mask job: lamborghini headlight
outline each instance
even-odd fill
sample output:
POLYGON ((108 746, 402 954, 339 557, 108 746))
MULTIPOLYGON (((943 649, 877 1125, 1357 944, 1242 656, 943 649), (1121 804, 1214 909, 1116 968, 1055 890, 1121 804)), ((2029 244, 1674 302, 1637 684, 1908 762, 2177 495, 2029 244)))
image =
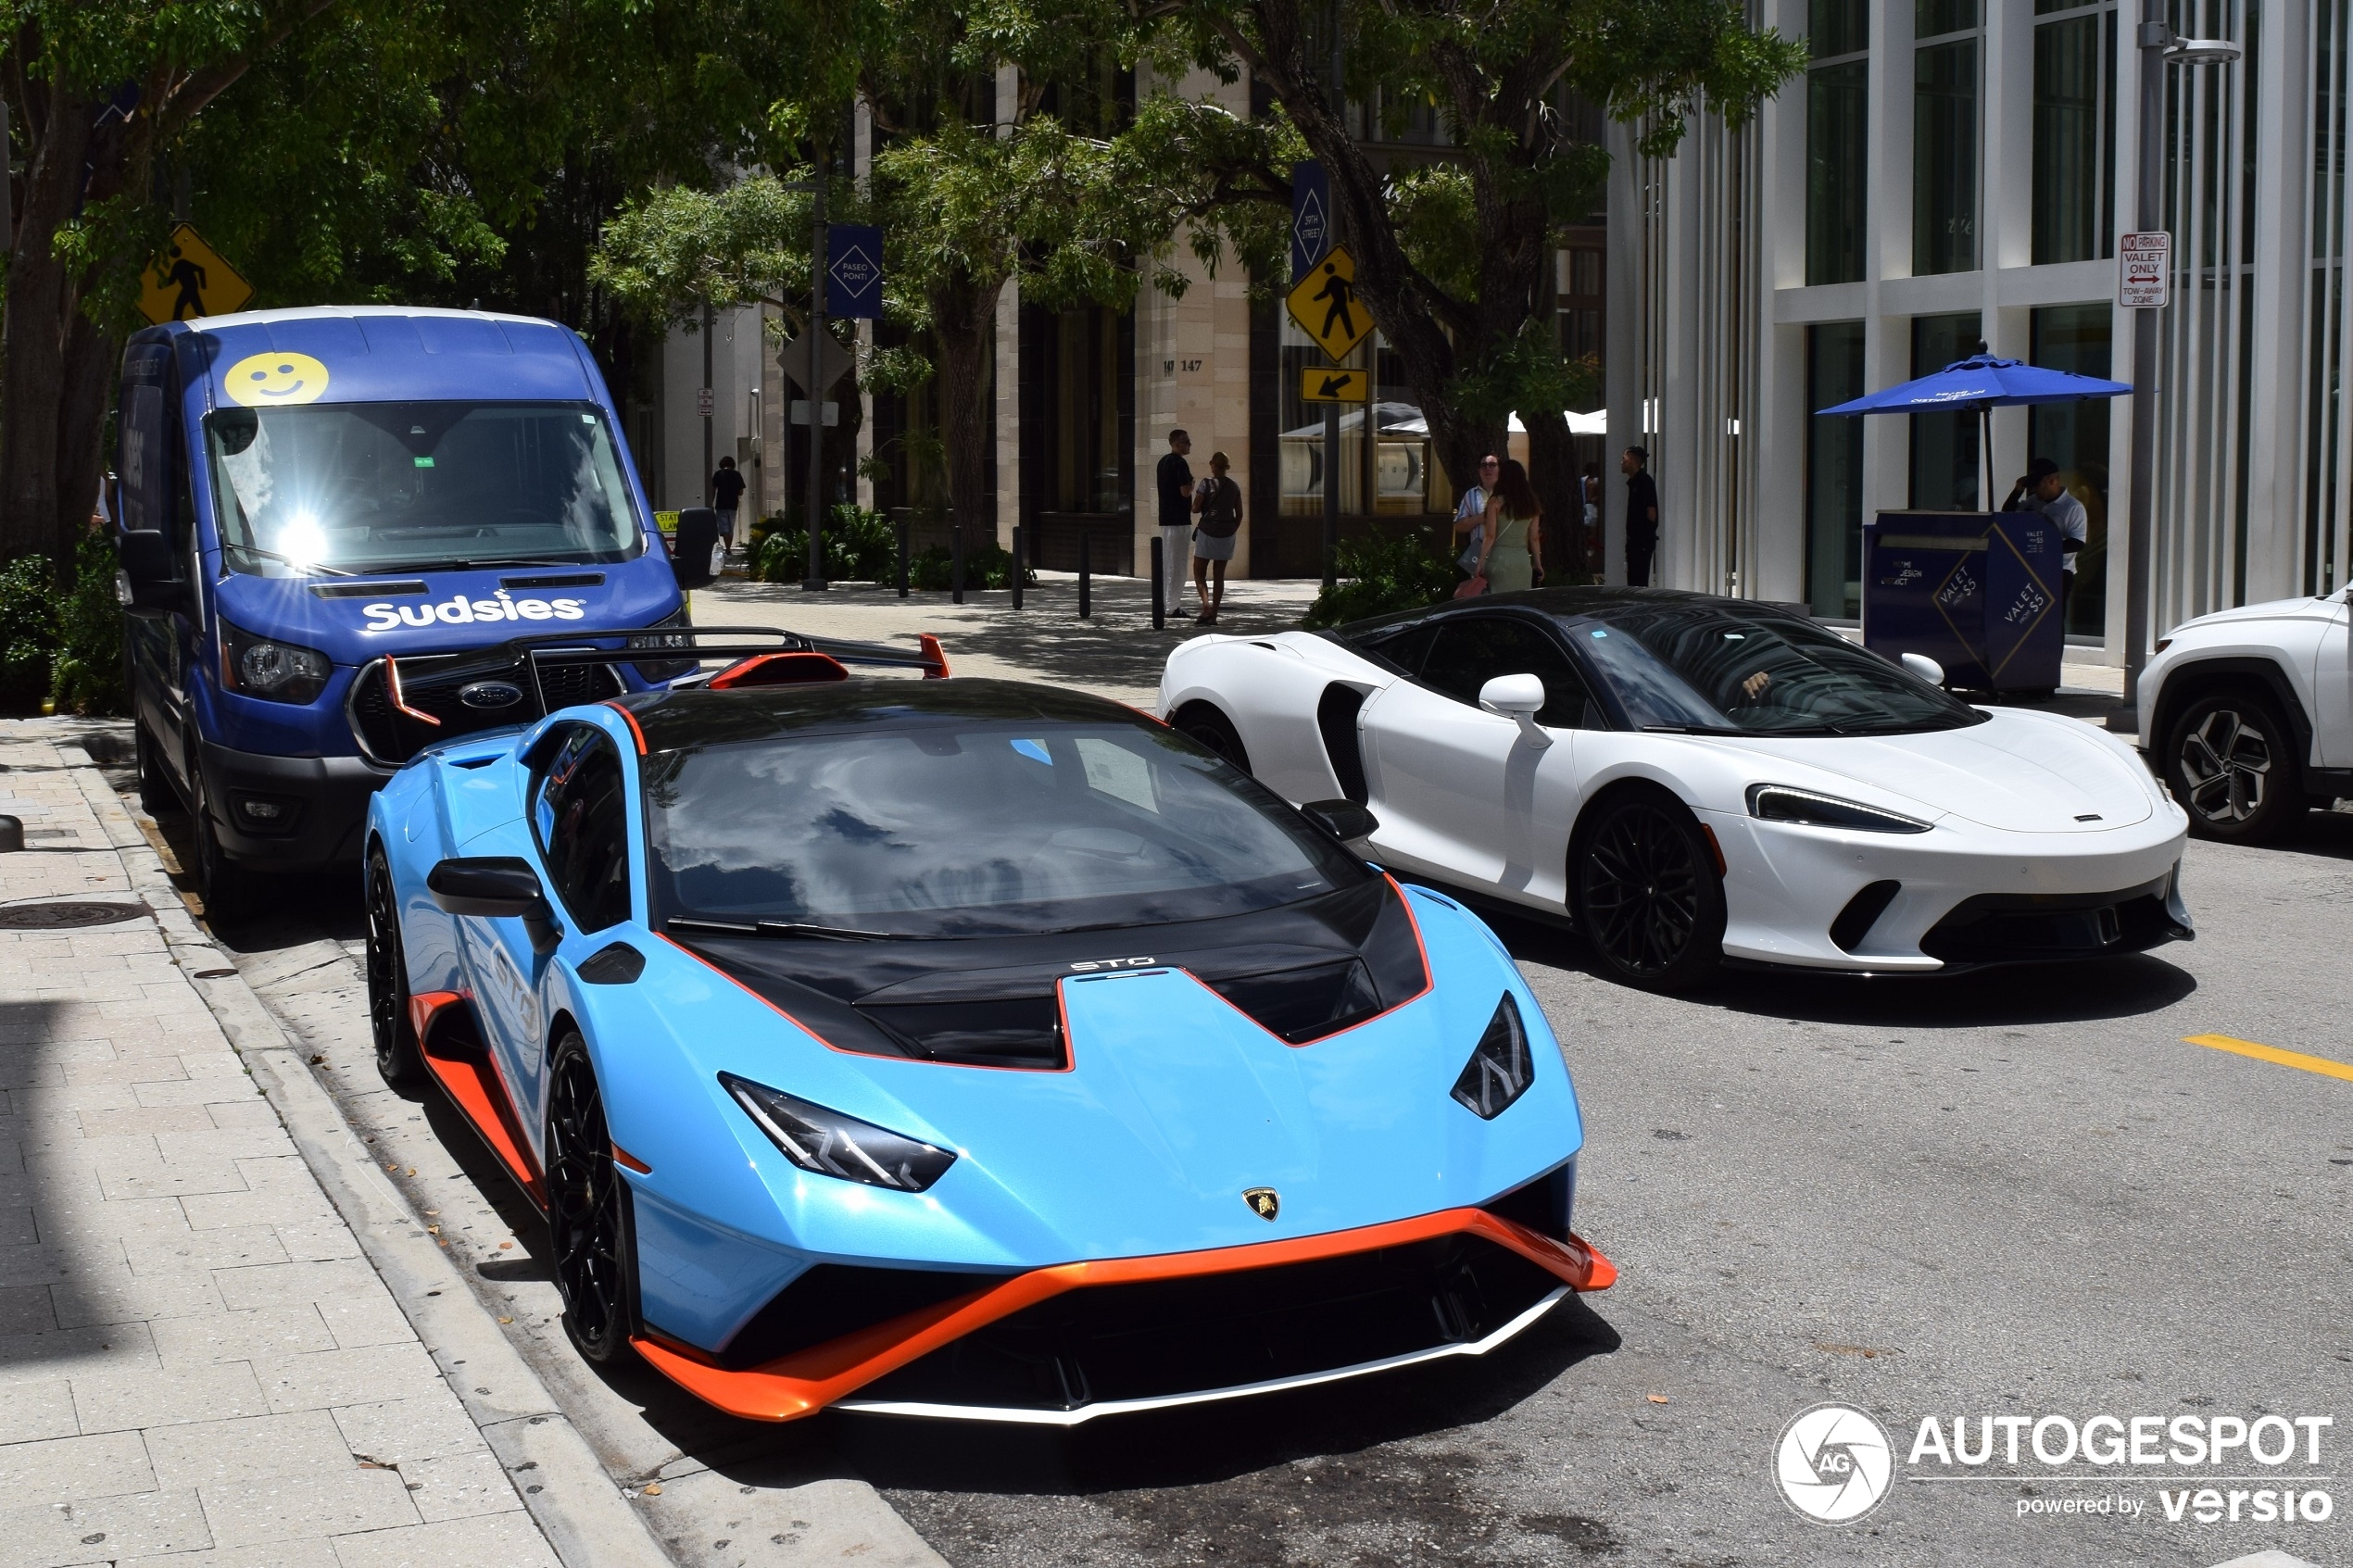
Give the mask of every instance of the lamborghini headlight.
POLYGON ((1452 1090, 1452 1097, 1480 1118, 1492 1120, 1519 1098, 1532 1084, 1534 1073, 1527 1033, 1512 994, 1505 992, 1452 1090))
POLYGON ((1815 826, 1896 834, 1918 834, 1931 831, 1931 824, 1875 807, 1784 785, 1759 783, 1749 787, 1746 797, 1751 815, 1760 820, 1800 823, 1815 826))
POLYGON ((956 1160, 954 1154, 724 1072, 718 1075, 723 1085, 791 1162, 806 1172, 897 1190, 921 1192, 933 1185, 956 1160))

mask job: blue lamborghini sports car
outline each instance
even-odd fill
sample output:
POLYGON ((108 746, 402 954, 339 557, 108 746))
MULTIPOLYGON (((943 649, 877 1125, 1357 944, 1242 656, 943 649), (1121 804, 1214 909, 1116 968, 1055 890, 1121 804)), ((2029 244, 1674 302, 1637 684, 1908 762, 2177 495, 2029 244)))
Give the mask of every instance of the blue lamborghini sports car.
MULTIPOLYGON (((1581 1118, 1563 1054, 1513 961, 1477 917, 1440 895, 1393 883, 1347 846, 1375 825, 1349 801, 1294 809, 1213 752, 1132 709, 1038 684, 849 675, 857 649, 789 638, 711 675, 433 743, 373 798, 365 849, 371 1010, 381 1069, 395 1085, 437 1083, 546 1215, 571 1337, 592 1362, 635 1353, 702 1399, 743 1417, 786 1421, 824 1408, 1050 1424, 1290 1387, 1493 1348, 1616 1270, 1569 1230, 1581 1118)), ((925 655, 873 658, 947 673, 928 639, 925 655)))

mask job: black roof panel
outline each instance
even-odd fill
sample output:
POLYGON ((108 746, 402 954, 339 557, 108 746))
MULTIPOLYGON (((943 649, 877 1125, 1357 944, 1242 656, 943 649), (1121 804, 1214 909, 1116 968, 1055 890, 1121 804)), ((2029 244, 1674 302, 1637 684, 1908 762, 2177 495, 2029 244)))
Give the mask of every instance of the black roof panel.
POLYGON ((924 723, 941 721, 1042 720, 1073 722, 1144 722, 1145 716, 1120 703, 1038 684, 976 678, 933 680, 880 677, 818 684, 750 687, 723 691, 692 688, 639 693, 615 699, 635 720, 649 752, 772 738, 802 730, 924 723))

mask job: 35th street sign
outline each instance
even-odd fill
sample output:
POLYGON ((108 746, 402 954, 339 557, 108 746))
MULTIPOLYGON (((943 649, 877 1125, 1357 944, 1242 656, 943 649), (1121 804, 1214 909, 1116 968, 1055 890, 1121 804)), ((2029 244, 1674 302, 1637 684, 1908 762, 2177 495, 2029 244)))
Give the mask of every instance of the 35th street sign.
POLYGON ((2119 242, 2119 304, 2127 308, 2163 308, 2169 304, 2171 267, 2171 233, 2162 231, 2123 234, 2119 242))

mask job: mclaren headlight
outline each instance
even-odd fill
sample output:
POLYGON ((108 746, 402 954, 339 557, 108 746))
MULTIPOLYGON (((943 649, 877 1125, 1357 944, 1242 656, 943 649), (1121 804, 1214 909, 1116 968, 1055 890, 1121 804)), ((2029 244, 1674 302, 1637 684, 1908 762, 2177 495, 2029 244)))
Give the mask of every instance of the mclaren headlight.
POLYGON ((954 1154, 724 1072, 718 1078, 729 1093, 794 1165, 811 1173, 900 1191, 922 1192, 936 1183, 957 1159, 954 1154))
POLYGON ((1750 814, 1758 820, 1800 823, 1811 826, 1894 834, 1918 834, 1931 831, 1931 824, 1885 809, 1786 785, 1760 784, 1749 787, 1746 797, 1750 814))
POLYGON ((1534 1072, 1526 1029, 1512 994, 1505 992, 1453 1088, 1451 1097, 1482 1119, 1492 1120, 1517 1099, 1532 1084, 1534 1072))

